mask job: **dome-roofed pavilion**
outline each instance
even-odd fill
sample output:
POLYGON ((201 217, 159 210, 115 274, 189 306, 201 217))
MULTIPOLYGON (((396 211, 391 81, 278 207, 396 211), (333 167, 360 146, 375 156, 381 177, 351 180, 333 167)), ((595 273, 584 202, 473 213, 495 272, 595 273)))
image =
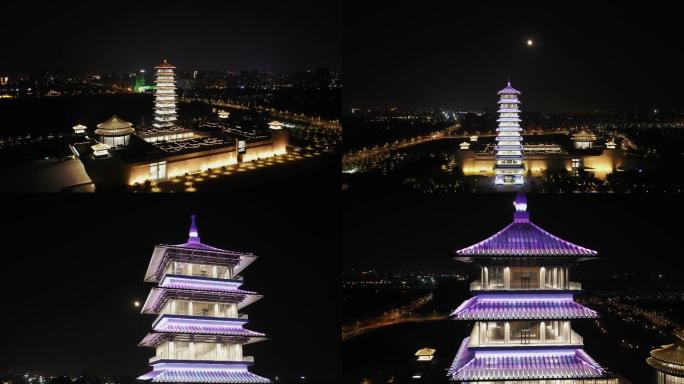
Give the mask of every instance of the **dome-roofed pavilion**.
POLYGON ((684 382, 684 335, 680 334, 675 334, 676 340, 674 344, 664 345, 660 348, 655 349, 650 352, 650 356, 645 361, 656 370, 657 383, 659 384, 684 382))
POLYGON ((102 142, 112 147, 125 146, 129 144, 131 134, 135 132, 133 124, 122 119, 115 115, 103 123, 98 124, 95 133, 100 136, 102 142))

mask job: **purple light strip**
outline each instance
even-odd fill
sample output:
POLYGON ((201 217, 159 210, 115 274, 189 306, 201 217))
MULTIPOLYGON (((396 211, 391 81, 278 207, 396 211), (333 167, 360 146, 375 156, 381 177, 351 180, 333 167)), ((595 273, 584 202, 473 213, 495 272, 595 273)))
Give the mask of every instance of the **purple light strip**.
POLYGON ((243 328, 244 321, 208 321, 193 319, 161 318, 163 319, 153 326, 153 330, 157 332, 174 333, 206 334, 232 335, 250 337, 264 337, 265 334, 252 331, 243 328))
POLYGON ((550 295, 546 297, 539 295, 512 294, 510 299, 502 295, 492 298, 484 298, 476 296, 462 303, 456 310, 452 312, 451 317, 461 320, 485 320, 550 319, 598 318, 598 313, 577 303, 572 300, 572 295, 550 295))
MULTIPOLYGON (((165 276, 159 286, 165 288, 198 290, 224 292, 237 292, 239 287, 243 284, 243 282, 231 280, 218 281, 214 280, 193 279, 192 277, 187 277, 165 276)), ((240 291, 244 293, 248 291, 240 291)))
POLYGON ((522 379, 565 378, 563 379, 594 377, 602 377, 606 372, 581 349, 531 350, 503 351, 478 351, 473 354, 467 347, 468 337, 462 344, 448 373, 453 380, 504 379, 522 379))
POLYGON ((596 251, 576 245, 551 234, 529 221, 515 221, 495 234, 484 240, 473 245, 457 251, 458 255, 515 254, 542 255, 597 255, 596 251))
POLYGON ((153 371, 138 378, 140 380, 150 380, 153 382, 160 382, 221 383, 270 383, 270 380, 252 373, 245 368, 238 368, 234 367, 229 369, 223 368, 212 368, 200 369, 193 366, 185 368, 160 369, 155 366, 153 371))

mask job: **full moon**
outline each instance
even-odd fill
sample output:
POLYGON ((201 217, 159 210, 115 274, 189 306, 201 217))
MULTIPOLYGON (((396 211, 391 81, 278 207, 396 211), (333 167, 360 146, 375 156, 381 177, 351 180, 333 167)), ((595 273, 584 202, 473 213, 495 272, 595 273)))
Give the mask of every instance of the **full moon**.
POLYGON ((534 43, 532 39, 528 39, 526 43, 527 43, 527 46, 533 46, 534 43))

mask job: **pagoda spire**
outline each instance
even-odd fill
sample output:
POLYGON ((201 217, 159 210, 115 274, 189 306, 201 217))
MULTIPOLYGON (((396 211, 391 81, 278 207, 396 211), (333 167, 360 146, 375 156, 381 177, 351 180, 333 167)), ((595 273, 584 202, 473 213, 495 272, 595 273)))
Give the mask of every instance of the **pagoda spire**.
POLYGON ((529 221, 529 212, 527 212, 527 199, 525 193, 521 192, 518 192, 514 201, 513 204, 515 208, 514 217, 514 222, 525 222, 529 221))
POLYGON ((196 223, 196 215, 192 214, 194 215, 191 215, 191 225, 189 230, 189 234, 188 243, 194 243, 196 244, 201 242, 200 239, 198 229, 196 223))

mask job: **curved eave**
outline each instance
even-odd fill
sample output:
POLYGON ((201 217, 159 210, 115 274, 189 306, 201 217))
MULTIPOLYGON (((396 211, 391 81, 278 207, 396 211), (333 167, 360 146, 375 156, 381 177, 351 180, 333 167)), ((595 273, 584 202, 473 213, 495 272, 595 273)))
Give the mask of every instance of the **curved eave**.
POLYGON ((154 348, 166 341, 185 341, 208 342, 212 342, 212 343, 229 341, 243 345, 246 345, 268 340, 267 336, 262 334, 258 335, 251 335, 247 336, 239 334, 228 334, 228 333, 219 335, 215 334, 186 333, 164 332, 154 332, 149 334, 137 345, 140 347, 154 348))
POLYGON ((206 291, 182 289, 153 288, 150 292, 141 310, 142 314, 158 314, 165 304, 169 299, 182 298, 187 300, 208 301, 214 301, 224 303, 236 303, 239 310, 257 301, 264 296, 250 291, 236 290, 232 292, 225 292, 206 291))
POLYGON ((457 256, 481 257, 492 256, 500 257, 503 256, 554 256, 577 257, 596 257, 599 252, 579 246, 562 239, 546 231, 529 221, 523 222, 529 225, 541 234, 560 244, 562 248, 524 249, 510 249, 506 248, 486 249, 478 249, 487 247, 489 243, 495 241, 507 231, 511 229, 517 222, 513 222, 495 234, 484 240, 468 247, 456 251, 457 256))
POLYGON ((646 359, 647 364, 653 368, 659 371, 669 375, 680 377, 684 378, 684 365, 675 364, 662 361, 657 359, 651 356, 646 359))
MULTIPOLYGON (((201 244, 189 245, 185 244, 179 245, 156 245, 146 272, 144 281, 149 282, 158 282, 160 277, 160 270, 164 269, 169 259, 168 252, 175 250, 181 253, 186 254, 189 259, 205 257, 236 259, 237 263, 230 263, 233 267, 233 274, 237 275, 245 268, 257 259, 257 256, 251 253, 244 253, 225 250, 201 244)), ((218 266, 224 264, 214 264, 218 266)))
POLYGON ((106 128, 99 128, 95 130, 95 134, 102 136, 123 136, 131 134, 135 132, 135 128, 119 128, 114 129, 106 128))

